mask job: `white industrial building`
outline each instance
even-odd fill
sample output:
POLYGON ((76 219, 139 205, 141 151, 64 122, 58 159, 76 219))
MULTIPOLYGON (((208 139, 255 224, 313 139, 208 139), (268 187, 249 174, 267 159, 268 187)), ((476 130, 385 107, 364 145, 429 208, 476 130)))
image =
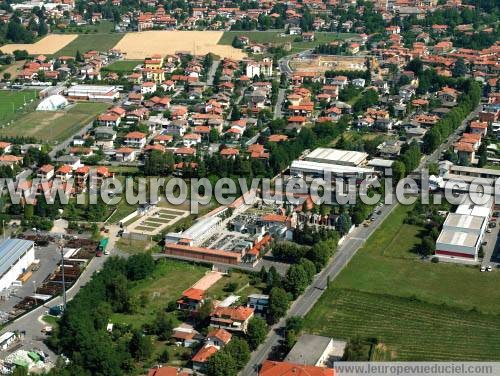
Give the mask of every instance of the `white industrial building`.
POLYGON ((52 95, 42 100, 38 105, 36 109, 38 111, 56 111, 64 108, 68 106, 69 104, 68 100, 64 97, 62 95, 56 94, 57 95, 52 95))
POLYGON ((344 150, 329 148, 317 148, 305 156, 307 157, 303 158, 307 161, 322 163, 326 163, 336 165, 341 165, 354 167, 366 165, 368 156, 368 153, 354 151, 344 150))
POLYGON ((490 199, 488 202, 482 205, 477 205, 469 202, 459 205, 455 213, 449 213, 443 225, 443 228, 436 242, 436 249, 435 253, 438 257, 458 260, 466 262, 478 262, 478 253, 483 241, 492 210, 493 203, 490 199))
POLYGON ((213 234, 214 234, 217 229, 219 229, 222 223, 222 218, 215 215, 202 218, 195 222, 191 227, 186 230, 182 232, 174 233, 168 233, 165 238, 165 244, 174 243, 180 243, 191 246, 196 246, 202 243, 206 239, 213 234))
POLYGON ((117 86, 109 85, 74 85, 67 89, 67 97, 74 100, 83 100, 106 101, 112 101, 119 98, 119 90, 117 86))
POLYGON ((365 179, 369 181, 375 179, 375 169, 367 166, 368 153, 327 148, 317 148, 310 153, 302 160, 296 160, 292 162, 290 169, 290 173, 295 176, 312 177, 324 177, 328 173, 332 178, 339 177, 343 177, 348 178, 353 177, 359 180, 365 179))
POLYGON ((0 291, 8 288, 17 280, 19 276, 25 272, 35 259, 35 253, 34 242, 32 241, 20 239, 7 239, 0 243, 0 291))

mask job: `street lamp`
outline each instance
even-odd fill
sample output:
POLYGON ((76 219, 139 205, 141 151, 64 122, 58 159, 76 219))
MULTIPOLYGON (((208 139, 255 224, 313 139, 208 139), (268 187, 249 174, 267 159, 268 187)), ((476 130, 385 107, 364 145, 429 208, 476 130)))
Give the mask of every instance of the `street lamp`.
POLYGON ((63 309, 65 312, 66 308, 66 293, 65 276, 64 257, 63 248, 64 250, 64 239, 63 235, 60 235, 59 242, 59 248, 61 256, 61 264, 62 276, 63 296, 63 309))

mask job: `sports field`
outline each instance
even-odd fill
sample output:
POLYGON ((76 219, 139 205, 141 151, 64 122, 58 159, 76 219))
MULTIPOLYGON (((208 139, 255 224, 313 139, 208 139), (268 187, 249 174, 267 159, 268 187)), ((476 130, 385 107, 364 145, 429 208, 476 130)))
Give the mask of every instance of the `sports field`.
POLYGON ((35 43, 29 44, 9 44, 1 46, 0 49, 3 53, 11 53, 16 50, 26 50, 30 54, 53 54, 72 41, 77 38, 77 35, 69 34, 65 35, 59 34, 50 34, 35 43))
POLYGON ((43 141, 51 142, 56 141, 62 141, 70 137, 85 125, 92 121, 96 116, 108 108, 110 104, 102 103, 92 103, 78 103, 65 110, 50 112, 43 112, 33 111, 15 120, 13 124, 0 130, 0 135, 33 137, 43 141))
POLYGON ((32 90, 24 90, 20 91, 10 90, 2 90, 0 93, 0 126, 4 126, 10 121, 19 115, 19 112, 23 109, 27 110, 30 106, 29 104, 38 97, 36 91, 32 90))
POLYGON ((156 54, 172 54, 176 52, 185 51, 197 55, 204 55, 210 52, 218 56, 239 59, 246 57, 246 54, 239 50, 227 45, 220 45, 219 41, 223 35, 223 32, 217 31, 151 31, 128 33, 114 46, 126 54, 126 59, 139 59, 156 54))
POLYGON ((325 293, 306 318, 307 328, 310 332, 328 334, 334 337, 347 338, 359 335, 365 338, 375 337, 395 351, 397 359, 412 360, 458 360, 500 359, 500 315, 500 272, 480 273, 477 267, 422 261, 412 252, 420 236, 421 227, 403 224, 403 220, 412 207, 398 206, 371 237, 325 293))

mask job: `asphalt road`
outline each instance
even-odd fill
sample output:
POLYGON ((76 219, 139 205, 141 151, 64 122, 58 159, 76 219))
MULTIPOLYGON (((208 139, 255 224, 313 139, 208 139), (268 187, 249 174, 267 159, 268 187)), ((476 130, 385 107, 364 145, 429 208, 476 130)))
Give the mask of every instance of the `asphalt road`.
POLYGON ((274 110, 274 114, 273 118, 276 119, 278 119, 282 117, 283 113, 282 108, 285 97, 286 91, 286 89, 282 88, 279 89, 277 100, 276 103, 274 110))

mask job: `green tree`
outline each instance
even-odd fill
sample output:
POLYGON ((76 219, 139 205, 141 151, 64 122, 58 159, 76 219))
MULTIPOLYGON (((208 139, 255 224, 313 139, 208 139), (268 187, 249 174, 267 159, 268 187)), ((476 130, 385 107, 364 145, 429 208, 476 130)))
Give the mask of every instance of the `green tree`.
POLYGON ((134 332, 130 341, 129 348, 130 352, 134 358, 134 359, 143 361, 148 359, 151 355, 153 350, 152 343, 149 337, 145 335, 139 331, 134 331, 134 332))
POLYGON ((284 316, 288 309, 290 304, 290 300, 288 295, 286 291, 279 287, 275 287, 270 290, 269 296, 269 304, 268 321, 272 324, 278 322, 280 318, 284 316))
POLYGON ((266 322, 260 317, 255 316, 251 318, 248 324, 247 333, 248 343, 253 351, 263 342, 266 336, 268 331, 266 322))
POLYGON ((346 235, 349 231, 352 226, 352 223, 350 218, 348 214, 347 213, 343 213, 339 216, 337 225, 338 229, 338 230, 342 235, 346 235))
POLYGON ((406 176, 406 168, 403 162, 399 161, 394 161, 393 166, 392 164, 393 181, 396 185, 398 181, 402 179, 406 176))
POLYGON ((287 290, 292 294, 295 299, 305 290, 308 285, 310 280, 306 271, 301 265, 291 265, 287 271, 285 281, 286 279, 286 284, 287 290))
POLYGON ((236 367, 238 370, 243 368, 248 362, 250 358, 250 350, 249 345, 246 340, 237 337, 233 337, 229 343, 222 350, 227 353, 232 357, 235 362, 236 367))
POLYGON ((238 372, 236 360, 229 353, 225 351, 219 351, 210 357, 207 363, 207 368, 206 372, 207 376, 236 376, 238 372))
POLYGON ((452 69, 452 73, 453 77, 464 77, 467 72, 467 67, 463 58, 461 57, 459 57, 455 62, 455 63, 452 69))

